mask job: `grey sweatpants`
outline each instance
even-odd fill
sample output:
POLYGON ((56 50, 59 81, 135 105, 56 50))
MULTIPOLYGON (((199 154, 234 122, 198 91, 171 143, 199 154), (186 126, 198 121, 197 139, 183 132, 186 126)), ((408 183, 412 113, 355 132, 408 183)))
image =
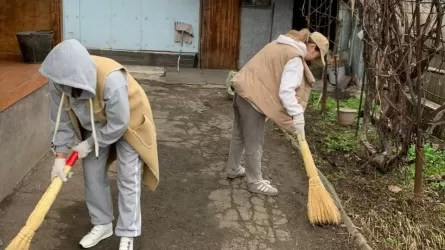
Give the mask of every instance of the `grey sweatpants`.
MULTIPOLYGON (((141 175, 142 161, 136 151, 122 138, 116 142, 117 160, 117 173, 118 203, 119 217, 116 225, 115 234, 120 237, 136 237, 141 235, 141 208, 140 204, 141 186, 141 175)), ((85 187, 85 198, 91 219, 92 225, 101 225, 110 223, 114 220, 110 186, 108 177, 106 164, 110 149, 109 147, 99 149, 99 156, 97 159, 93 152, 83 159, 83 163, 85 187)))
POLYGON ((237 95, 235 95, 233 103, 234 117, 231 142, 228 161, 228 169, 235 171, 239 169, 242 154, 244 150, 246 176, 249 183, 254 183, 263 180, 262 175, 261 168, 262 148, 264 143, 265 123, 265 115, 257 111, 248 101, 237 95))

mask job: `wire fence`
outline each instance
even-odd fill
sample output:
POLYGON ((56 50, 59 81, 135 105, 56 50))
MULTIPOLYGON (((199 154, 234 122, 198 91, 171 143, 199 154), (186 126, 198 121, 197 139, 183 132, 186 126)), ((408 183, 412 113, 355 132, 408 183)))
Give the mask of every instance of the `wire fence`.
MULTIPOLYGON (((378 0, 354 1, 355 7, 351 8, 351 2, 341 3, 334 0, 305 0, 301 10, 307 21, 307 27, 312 31, 319 31, 327 36, 331 44, 330 48, 332 54, 337 54, 339 49, 339 6, 350 12, 351 27, 359 26, 363 33, 362 40, 366 79, 364 107, 364 116, 363 132, 371 121, 377 126, 380 137, 380 144, 374 152, 384 152, 394 149, 398 156, 406 155, 408 147, 419 137, 418 127, 428 135, 433 134, 440 137, 445 138, 445 119, 442 115, 445 102, 445 20, 443 20, 445 5, 445 1, 441 0, 422 1, 418 0, 378 0), (376 118, 371 111, 376 109, 379 111, 376 118)), ((349 54, 353 52, 350 47, 349 54)))
POLYGON ((306 16, 307 28, 311 31, 317 31, 326 35, 329 40, 331 44, 331 48, 336 44, 335 37, 335 31, 337 19, 338 8, 337 1, 331 0, 304 0, 302 11, 302 15, 306 16))

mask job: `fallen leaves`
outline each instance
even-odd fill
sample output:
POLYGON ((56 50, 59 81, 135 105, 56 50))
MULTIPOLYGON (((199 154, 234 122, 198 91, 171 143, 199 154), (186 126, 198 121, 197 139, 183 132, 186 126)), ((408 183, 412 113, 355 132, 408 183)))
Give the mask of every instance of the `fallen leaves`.
POLYGON ((402 189, 402 188, 399 187, 394 185, 389 185, 388 188, 388 190, 394 193, 398 193, 403 190, 402 189))

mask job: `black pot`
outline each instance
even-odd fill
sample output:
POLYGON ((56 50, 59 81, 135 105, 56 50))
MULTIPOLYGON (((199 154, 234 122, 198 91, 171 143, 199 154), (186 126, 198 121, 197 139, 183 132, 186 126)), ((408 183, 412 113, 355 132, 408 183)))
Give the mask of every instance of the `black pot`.
POLYGON ((53 39, 54 35, 53 31, 48 31, 44 30, 42 31, 38 31, 20 32, 16 33, 16 37, 17 37, 21 52, 22 58, 25 63, 41 63, 46 58, 47 54, 51 51, 53 43, 53 39))

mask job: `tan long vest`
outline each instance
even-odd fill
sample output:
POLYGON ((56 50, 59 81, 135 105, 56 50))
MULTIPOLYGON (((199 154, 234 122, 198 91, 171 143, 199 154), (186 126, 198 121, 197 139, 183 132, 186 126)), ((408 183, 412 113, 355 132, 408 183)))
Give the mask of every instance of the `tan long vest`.
POLYGON ((309 98, 315 79, 304 59, 297 49, 289 45, 278 43, 275 41, 268 44, 253 57, 232 79, 232 84, 237 94, 257 106, 261 111, 281 128, 290 133, 294 132, 292 128, 292 119, 285 110, 279 97, 279 88, 281 81, 281 76, 285 66, 288 61, 296 57, 302 57, 304 68, 304 74, 303 81, 300 86, 296 89, 296 96, 299 104, 305 109, 307 105, 309 98))
MULTIPOLYGON (((151 190, 155 190, 159 181, 159 170, 157 146, 155 125, 150 104, 145 92, 135 79, 128 73, 122 65, 111 59, 103 57, 91 56, 97 67, 97 76, 96 95, 93 101, 94 119, 98 122, 106 123, 106 115, 104 111, 103 101, 103 97, 105 86, 105 80, 109 73, 118 70, 124 70, 126 74, 128 82, 128 95, 130 107, 130 120, 128 128, 123 137, 137 152, 144 162, 143 181, 151 190)), ((82 140, 81 136, 79 123, 73 111, 68 107, 67 109, 72 123, 78 137, 82 140)), ((108 160, 108 167, 116 158, 115 147, 113 145, 108 160)), ((65 106, 70 104, 68 98, 66 98, 65 106)))

